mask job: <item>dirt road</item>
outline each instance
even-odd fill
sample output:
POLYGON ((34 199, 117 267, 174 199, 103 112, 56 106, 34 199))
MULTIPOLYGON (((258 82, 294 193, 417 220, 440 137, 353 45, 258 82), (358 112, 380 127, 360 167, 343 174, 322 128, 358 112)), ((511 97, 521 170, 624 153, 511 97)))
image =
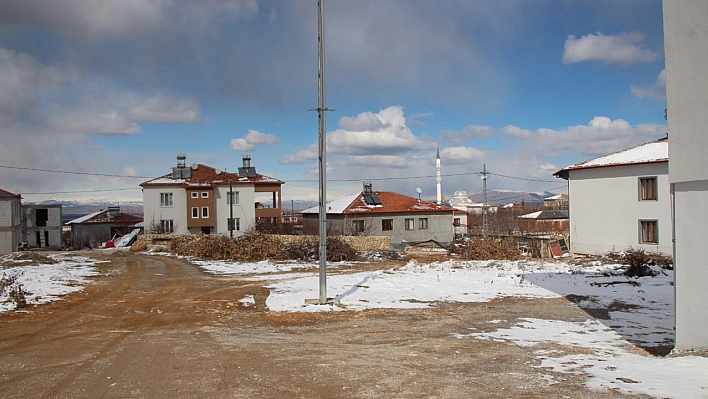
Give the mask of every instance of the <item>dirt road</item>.
POLYGON ((588 315, 562 299, 544 300, 504 299, 488 303, 443 305, 434 309, 301 314, 268 312, 264 305, 268 294, 263 282, 247 282, 240 278, 206 275, 197 267, 177 258, 118 253, 106 256, 111 262, 98 264, 101 275, 83 291, 66 296, 64 300, 30 308, 26 313, 11 312, 0 315, 0 396, 4 398, 422 398, 604 398, 625 397, 612 391, 593 393, 584 389, 581 376, 555 375, 558 384, 550 384, 543 376, 551 373, 533 367, 533 350, 502 342, 456 338, 456 334, 487 331, 510 326, 521 316, 576 321, 588 319, 588 315), (237 301, 249 293, 255 297, 255 306, 246 307, 237 301), (505 320, 492 326, 489 320, 505 320))

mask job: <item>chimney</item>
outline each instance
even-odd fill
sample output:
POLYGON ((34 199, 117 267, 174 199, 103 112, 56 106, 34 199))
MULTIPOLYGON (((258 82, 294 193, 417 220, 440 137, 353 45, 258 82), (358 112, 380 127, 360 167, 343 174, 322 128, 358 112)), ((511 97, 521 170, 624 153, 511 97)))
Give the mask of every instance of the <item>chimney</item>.
POLYGON ((245 155, 243 156, 242 157, 243 163, 243 167, 238 168, 238 171, 239 177, 245 177, 247 178, 256 177, 256 168, 251 166, 251 159, 250 155, 245 155))

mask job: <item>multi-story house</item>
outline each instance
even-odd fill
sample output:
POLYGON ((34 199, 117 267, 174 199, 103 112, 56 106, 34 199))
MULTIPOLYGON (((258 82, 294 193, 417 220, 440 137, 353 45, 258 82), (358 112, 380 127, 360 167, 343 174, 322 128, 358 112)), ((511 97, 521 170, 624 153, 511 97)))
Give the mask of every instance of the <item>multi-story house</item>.
POLYGON ((63 246, 62 227, 62 204, 52 204, 36 205, 32 204, 26 205, 22 205, 22 231, 24 239, 29 248, 50 247, 57 248, 63 246))
POLYGON ((640 248, 649 251, 670 254, 672 250, 671 204, 668 178, 669 166, 667 138, 663 138, 611 154, 569 166, 553 174, 568 181, 571 252, 579 254, 601 254, 633 248, 640 248))
POLYGON ((22 239, 21 236, 21 195, 11 193, 7 191, 0 189, 0 255, 17 251, 22 239))
POLYGON ((258 227, 276 227, 280 225, 281 211, 281 188, 283 181, 256 173, 256 168, 250 165, 251 156, 243 156, 243 167, 238 167, 238 173, 230 173, 200 164, 186 166, 186 154, 177 154, 178 163, 171 173, 142 183, 145 227, 146 232, 155 232, 185 234, 195 233, 240 235, 251 229, 258 227))

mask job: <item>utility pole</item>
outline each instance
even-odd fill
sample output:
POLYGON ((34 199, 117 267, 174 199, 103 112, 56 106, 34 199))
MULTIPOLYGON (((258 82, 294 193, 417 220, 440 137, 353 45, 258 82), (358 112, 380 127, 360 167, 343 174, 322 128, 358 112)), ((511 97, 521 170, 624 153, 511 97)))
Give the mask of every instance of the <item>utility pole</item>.
POLYGON ((235 223, 233 215, 233 201, 234 203, 233 192, 232 175, 233 174, 229 173, 229 193, 230 215, 230 222, 229 224, 230 238, 233 238, 234 233, 235 223))
POLYGON ((483 222, 482 229, 483 237, 486 237, 488 233, 488 216, 487 193, 487 179, 489 175, 486 170, 486 164, 484 164, 483 172, 479 175, 483 181, 483 222))
POLYGON ((324 0, 318 0, 318 7, 318 108, 308 110, 313 111, 317 110, 319 123, 318 134, 319 164, 319 300, 319 304, 327 304, 326 269, 327 248, 326 239, 327 228, 326 219, 326 112, 335 110, 326 107, 325 88, 325 43, 324 36, 325 32, 324 21, 324 0))

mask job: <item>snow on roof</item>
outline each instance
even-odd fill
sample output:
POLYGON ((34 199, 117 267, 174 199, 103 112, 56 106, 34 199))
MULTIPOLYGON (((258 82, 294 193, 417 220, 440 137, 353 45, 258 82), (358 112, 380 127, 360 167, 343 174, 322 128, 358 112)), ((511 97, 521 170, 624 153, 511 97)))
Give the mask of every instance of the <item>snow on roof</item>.
POLYGON ((636 164, 660 162, 668 161, 668 141, 665 137, 654 141, 642 144, 604 156, 575 164, 562 169, 553 175, 559 176, 560 172, 578 169, 636 164))
POLYGON ((70 221, 65 224, 69 225, 67 224, 73 224, 82 223, 102 213, 108 212, 107 208, 106 210, 102 210, 88 215, 86 215, 70 221))
MULTIPOLYGON (((340 214, 344 212, 348 206, 354 202, 361 193, 357 193, 326 203, 326 212, 329 213, 340 214)), ((305 210, 301 213, 319 213, 319 204, 318 206, 312 207, 305 210)))
POLYGON ((540 215, 542 211, 539 211, 535 212, 519 216, 519 218, 530 219, 535 219, 540 215))

